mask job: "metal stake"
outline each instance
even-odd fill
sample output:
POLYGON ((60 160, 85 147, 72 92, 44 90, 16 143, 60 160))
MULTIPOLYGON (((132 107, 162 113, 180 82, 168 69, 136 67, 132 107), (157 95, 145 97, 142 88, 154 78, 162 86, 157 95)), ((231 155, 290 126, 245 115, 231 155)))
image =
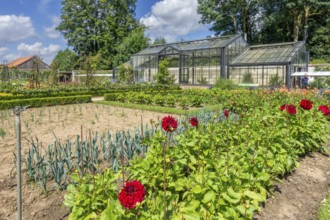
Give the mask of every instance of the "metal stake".
POLYGON ((20 116, 21 112, 25 110, 28 106, 23 107, 19 106, 16 106, 13 110, 13 112, 15 116, 16 134, 17 152, 16 161, 17 159, 17 213, 17 218, 18 220, 22 220, 22 191, 21 164, 21 120, 20 116))

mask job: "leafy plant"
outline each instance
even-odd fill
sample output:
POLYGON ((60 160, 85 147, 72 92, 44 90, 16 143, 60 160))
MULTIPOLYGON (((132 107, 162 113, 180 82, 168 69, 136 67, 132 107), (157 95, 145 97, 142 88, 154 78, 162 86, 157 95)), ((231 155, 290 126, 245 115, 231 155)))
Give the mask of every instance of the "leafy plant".
POLYGON ((0 137, 3 139, 6 135, 5 129, 4 131, 1 127, 0 129, 0 137))
POLYGON ((112 172, 112 171, 106 169, 103 173, 96 176, 87 175, 80 177, 78 171, 71 175, 74 184, 70 184, 67 189, 67 193, 64 198, 64 205, 70 208, 71 212, 68 219, 70 220, 81 219, 91 219, 95 218, 99 215, 101 210, 103 211, 108 205, 115 204, 119 207, 116 190, 117 189, 116 180, 112 172))
POLYGON ((248 73, 250 72, 244 74, 242 79, 242 83, 253 83, 253 78, 252 73, 248 73))
MULTIPOLYGON (((180 125, 175 132, 168 134, 158 130, 143 141, 144 145, 149 147, 145 157, 135 157, 129 162, 130 166, 125 170, 128 174, 128 180, 137 180, 143 184, 147 192, 144 201, 132 210, 123 210, 122 206, 115 201, 99 210, 96 218, 105 219, 109 218, 128 219, 136 218, 145 219, 218 219, 251 219, 256 211, 260 210, 260 206, 274 189, 273 181, 294 169, 298 163, 299 157, 313 151, 322 150, 322 144, 326 142, 329 129, 327 119, 316 107, 326 100, 313 99, 313 107, 309 110, 297 107, 296 114, 292 115, 280 110, 279 106, 283 105, 290 97, 290 102, 298 106, 302 98, 313 98, 312 94, 289 94, 259 90, 257 91, 233 91, 226 95, 232 99, 224 104, 228 110, 228 116, 221 112, 204 111, 197 114, 198 123, 198 129, 188 126, 186 122, 180 125), (165 217, 162 207, 166 206, 166 213, 165 217), (164 146, 168 146, 165 157, 164 146)), ((216 92, 218 96, 221 92, 216 92)))
POLYGON ((269 85, 272 86, 280 86, 282 84, 282 80, 280 78, 278 74, 274 75, 272 75, 269 80, 269 85))
POLYGON ((198 80, 197 78, 197 82, 200 84, 208 84, 207 78, 205 77, 200 77, 198 80))
POLYGON ((179 102, 179 106, 183 109, 185 110, 189 109, 190 103, 190 102, 189 98, 185 97, 182 97, 179 102))
POLYGON ((158 94, 154 96, 153 101, 156 105, 163 106, 165 105, 165 101, 166 101, 164 97, 165 96, 163 96, 159 94, 158 94))
POLYGON ((175 80, 174 78, 170 73, 168 69, 169 68, 171 59, 167 58, 165 59, 164 59, 159 62, 158 71, 157 75, 155 75, 155 81, 160 84, 165 84, 169 85, 173 84, 175 80))
POLYGON ((234 89, 236 87, 232 80, 222 78, 218 78, 216 82, 215 87, 219 89, 234 89))
POLYGON ((175 107, 176 101, 174 96, 173 95, 169 95, 167 96, 166 96, 165 100, 166 106, 173 107, 175 107))

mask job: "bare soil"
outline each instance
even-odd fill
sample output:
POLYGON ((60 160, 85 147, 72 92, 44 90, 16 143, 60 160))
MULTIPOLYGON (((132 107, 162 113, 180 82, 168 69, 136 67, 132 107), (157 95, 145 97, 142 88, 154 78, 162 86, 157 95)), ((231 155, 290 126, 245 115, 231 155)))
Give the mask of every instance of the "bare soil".
MULTIPOLYGON (((301 159, 300 166, 280 183, 276 183, 276 192, 272 197, 267 200, 265 206, 259 214, 255 216, 256 220, 317 220, 317 213, 323 199, 326 198, 330 183, 330 157, 320 153, 314 153, 301 159)), ((330 141, 327 147, 330 147, 330 141)))
MULTIPOLYGON (((157 121, 167 114, 101 105, 91 104, 78 104, 76 105, 70 105, 28 109, 22 113, 21 117, 22 121, 21 125, 22 129, 22 158, 24 159, 28 149, 31 137, 36 138, 45 145, 53 143, 55 139, 54 134, 58 138, 63 141, 67 139, 76 137, 76 135, 81 133, 81 127, 83 127, 83 134, 86 138, 90 128, 91 131, 102 133, 107 131, 114 132, 128 129, 132 130, 136 127, 149 123, 151 119, 157 121)), ((3 138, 0 138, 0 220, 11 220, 17 218, 16 210, 17 206, 16 201, 17 195, 15 162, 14 161, 14 153, 16 153, 16 143, 14 121, 13 115, 11 111, 0 111, 0 128, 7 133, 3 138)), ((64 192, 54 190, 47 195, 43 194, 37 185, 25 182, 25 174, 23 174, 23 219, 30 220, 54 220, 65 219, 69 211, 67 208, 62 205, 63 201, 64 192)), ((22 168, 26 167, 23 162, 22 168)))

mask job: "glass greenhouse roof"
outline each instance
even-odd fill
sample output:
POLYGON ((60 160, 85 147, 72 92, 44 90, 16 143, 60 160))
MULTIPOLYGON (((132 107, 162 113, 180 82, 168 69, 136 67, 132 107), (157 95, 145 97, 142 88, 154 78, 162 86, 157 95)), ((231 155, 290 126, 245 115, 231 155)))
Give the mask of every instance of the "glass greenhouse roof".
POLYGON ((231 35, 229 36, 225 36, 214 38, 204 39, 200 40, 188 41, 158 45, 153 45, 135 54, 136 55, 146 55, 157 54, 168 47, 171 47, 179 51, 199 50, 216 48, 220 48, 228 46, 229 44, 238 38, 242 36, 240 35, 231 35))
POLYGON ((304 42, 297 42, 295 43, 293 42, 291 43, 272 44, 266 45, 261 45, 251 46, 245 51, 230 63, 230 66, 246 66, 267 65, 285 65, 291 62, 297 52, 304 47, 304 42))

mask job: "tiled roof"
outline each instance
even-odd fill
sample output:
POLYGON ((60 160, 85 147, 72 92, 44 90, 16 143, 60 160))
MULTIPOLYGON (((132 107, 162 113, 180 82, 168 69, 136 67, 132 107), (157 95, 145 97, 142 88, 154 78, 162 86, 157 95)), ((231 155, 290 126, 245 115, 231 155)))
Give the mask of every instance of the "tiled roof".
POLYGON ((7 65, 9 68, 16 67, 28 61, 34 57, 35 56, 28 56, 30 57, 25 57, 19 58, 7 64, 7 65))

